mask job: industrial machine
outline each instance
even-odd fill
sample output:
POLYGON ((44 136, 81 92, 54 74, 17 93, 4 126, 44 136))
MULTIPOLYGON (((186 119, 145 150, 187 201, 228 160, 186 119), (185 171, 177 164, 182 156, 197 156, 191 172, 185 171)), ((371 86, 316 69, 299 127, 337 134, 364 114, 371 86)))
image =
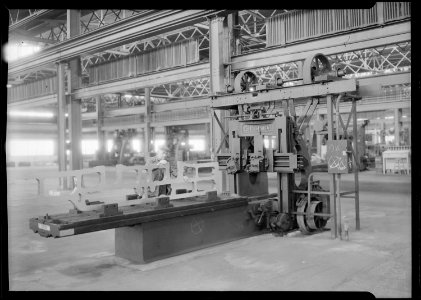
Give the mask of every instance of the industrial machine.
POLYGON ((120 164, 127 165, 141 165, 145 164, 145 158, 136 153, 132 148, 131 141, 132 138, 137 135, 136 129, 128 129, 126 130, 115 130, 113 141, 113 150, 109 153, 103 153, 104 159, 93 160, 89 162, 89 166, 93 167, 101 165, 106 165, 108 166, 120 164))
MULTIPOLYGON (((356 101, 360 99, 358 95, 358 85, 356 79, 343 79, 344 72, 332 69, 328 60, 323 54, 315 54, 302 62, 301 76, 293 86, 277 76, 270 84, 260 84, 255 74, 249 70, 238 73, 233 85, 228 85, 226 91, 211 95, 210 105, 213 110, 213 120, 219 124, 223 136, 220 147, 215 147, 218 166, 225 179, 221 189, 208 191, 200 196, 177 193, 172 199, 168 194, 150 198, 146 192, 136 198, 133 204, 120 207, 115 203, 106 203, 96 210, 84 211, 73 210, 65 214, 41 216, 30 220, 30 228, 42 236, 62 237, 115 228, 115 239, 116 255, 142 263, 265 232, 283 233, 298 228, 305 234, 323 231, 329 219, 333 219, 331 227, 333 237, 341 236, 340 198, 354 198, 356 206, 356 228, 359 229, 358 159, 358 148, 351 143, 347 128, 341 118, 339 111, 340 101, 352 103, 351 115, 354 119, 354 136, 356 136, 356 101), (318 174, 311 171, 311 161, 302 133, 319 104, 327 106, 328 136, 327 160, 328 164, 329 187, 322 187, 315 178, 318 174), (355 190, 343 192, 340 188, 341 173, 355 172, 355 190), (277 173, 277 193, 269 193, 268 172, 277 173), (297 105, 303 107, 300 117, 294 112, 297 105), (275 144, 265 147, 265 139, 273 140, 275 144), (222 112, 218 118, 217 110, 222 112), (229 123, 225 129, 223 123, 229 123)), ((152 182, 153 186, 170 184, 165 178, 159 182, 152 182)), ((150 188, 142 182, 142 190, 150 188)))
MULTIPOLYGON (((278 196, 254 206, 253 212, 258 226, 265 226, 273 230, 286 231, 298 227, 303 233, 308 234, 312 232, 322 230, 330 216, 330 205, 329 198, 324 194, 311 196, 300 193, 307 190, 310 184, 312 190, 326 193, 318 182, 310 179, 311 167, 311 160, 308 149, 303 137, 303 131, 316 107, 318 100, 311 99, 305 115, 296 117, 293 99, 287 99, 283 110, 276 110, 276 96, 273 92, 288 90, 282 88, 285 82, 280 78, 276 78, 272 84, 259 84, 256 75, 248 70, 238 73, 234 83, 234 89, 229 85, 226 91, 236 94, 213 97, 212 108, 230 110, 228 130, 229 152, 223 153, 217 155, 220 168, 228 174, 229 180, 229 190, 241 196, 252 196, 268 194, 268 181, 267 172, 277 172, 278 196), (265 137, 274 137, 276 142, 274 148, 265 148, 263 141, 265 137), (243 95, 246 91, 247 97, 243 95)), ((325 84, 336 81, 342 81, 342 76, 346 74, 340 70, 333 71, 327 58, 321 54, 317 54, 304 61, 302 73, 302 85, 325 84)), ((318 95, 309 95, 313 98, 318 95)))
POLYGON ((167 126, 166 129, 166 144, 165 159, 170 162, 170 167, 172 171, 176 172, 177 164, 178 161, 189 161, 189 153, 190 147, 188 142, 189 138, 189 134, 187 129, 180 128, 180 126, 167 126))

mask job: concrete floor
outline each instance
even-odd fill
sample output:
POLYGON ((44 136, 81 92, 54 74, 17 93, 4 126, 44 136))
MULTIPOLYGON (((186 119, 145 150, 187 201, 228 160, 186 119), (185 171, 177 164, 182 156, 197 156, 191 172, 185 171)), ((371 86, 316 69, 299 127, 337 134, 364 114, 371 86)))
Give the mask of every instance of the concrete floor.
MULTIPOLYGON (((114 230, 110 230, 57 239, 43 238, 29 230, 28 219, 40 215, 64 212, 71 208, 61 199, 40 199, 36 197, 36 183, 16 179, 29 171, 25 168, 8 168, 9 282, 11 290, 237 290, 304 291, 368 291, 377 297, 411 297, 411 189, 409 176, 383 175, 370 171, 360 173, 360 203, 361 231, 355 232, 353 199, 342 199, 342 214, 351 226, 350 241, 332 240, 330 231, 305 237, 298 232, 282 237, 265 234, 220 245, 143 265, 135 264, 114 256, 114 230)), ((342 175, 343 190, 352 190, 353 174, 342 175)), ((275 191, 275 177, 271 177, 271 192, 275 191)))

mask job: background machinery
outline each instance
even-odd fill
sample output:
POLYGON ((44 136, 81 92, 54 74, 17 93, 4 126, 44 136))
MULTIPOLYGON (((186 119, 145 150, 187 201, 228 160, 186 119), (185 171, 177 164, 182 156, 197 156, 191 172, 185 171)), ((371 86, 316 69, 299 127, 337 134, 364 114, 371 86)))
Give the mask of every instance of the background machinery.
POLYGON ((118 164, 129 165, 145 165, 145 158, 134 151, 131 141, 137 134, 136 129, 128 129, 126 130, 115 130, 113 138, 113 146, 111 151, 107 153, 100 153, 105 159, 101 159, 93 160, 89 161, 89 167, 93 167, 101 165, 114 166, 118 164))

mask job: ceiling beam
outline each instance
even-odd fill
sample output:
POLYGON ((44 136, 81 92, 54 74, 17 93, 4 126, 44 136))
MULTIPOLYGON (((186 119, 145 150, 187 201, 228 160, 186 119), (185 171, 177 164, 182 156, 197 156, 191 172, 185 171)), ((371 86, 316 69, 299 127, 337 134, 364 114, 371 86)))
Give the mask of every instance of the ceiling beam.
POLYGON ((14 33, 12 34, 11 34, 9 39, 11 42, 15 42, 28 41, 39 43, 39 42, 49 44, 53 44, 59 42, 54 40, 49 39, 45 39, 28 35, 27 34, 19 33, 14 33))
POLYGON ((111 24, 61 42, 40 51, 35 54, 9 64, 9 76, 13 77, 25 72, 40 68, 44 65, 49 63, 67 60, 84 54, 95 53, 120 46, 138 40, 143 39, 198 23, 206 17, 219 14, 227 14, 231 11, 219 10, 162 10, 158 11, 153 11, 148 15, 142 17, 138 14, 111 24))
POLYGON ((52 9, 42 9, 44 10, 40 10, 29 16, 9 26, 9 32, 11 32, 21 27, 25 24, 27 24, 43 15, 47 15, 53 11, 52 9))
POLYGON ((187 67, 182 67, 163 72, 159 72, 151 74, 103 84, 100 84, 90 87, 79 89, 74 92, 74 98, 79 99, 88 98, 96 95, 114 93, 150 87, 183 80, 209 76, 209 63, 201 63, 203 64, 198 64, 187 67))
POLYGON ((252 11, 253 10, 245 10, 246 12, 255 17, 259 19, 265 20, 266 18, 262 16, 257 13, 252 11))
POLYGON ((123 52, 125 51, 117 50, 106 50, 105 52, 113 54, 122 55, 129 55, 130 53, 129 51, 123 52))
POLYGON ((193 26, 200 28, 207 30, 209 30, 209 26, 201 23, 198 23, 193 26))
POLYGON ((319 53, 326 55, 347 52, 386 45, 399 43, 407 41, 411 41, 411 24, 409 22, 395 24, 351 32, 342 32, 330 37, 321 37, 311 41, 307 40, 289 44, 285 46, 279 46, 254 53, 241 55, 232 58, 232 70, 243 70, 302 60, 312 55, 319 53))
POLYGON ((61 19, 56 19, 42 18, 38 18, 41 20, 45 23, 53 26, 57 26, 62 25, 67 23, 67 20, 65 19, 59 20, 61 19))

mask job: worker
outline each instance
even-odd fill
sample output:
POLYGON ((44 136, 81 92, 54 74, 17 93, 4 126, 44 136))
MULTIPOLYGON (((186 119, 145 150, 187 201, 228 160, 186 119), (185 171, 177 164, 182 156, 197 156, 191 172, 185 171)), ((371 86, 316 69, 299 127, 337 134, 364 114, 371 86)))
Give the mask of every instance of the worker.
MULTIPOLYGON (((164 179, 166 166, 168 165, 168 163, 165 159, 165 155, 166 154, 162 153, 158 155, 152 151, 150 155, 151 156, 150 163, 153 165, 152 170, 152 181, 161 181, 164 179)), ((150 193, 149 197, 156 197, 162 195, 170 195, 171 191, 171 187, 170 183, 165 185, 161 185, 156 187, 154 191, 150 193)))

